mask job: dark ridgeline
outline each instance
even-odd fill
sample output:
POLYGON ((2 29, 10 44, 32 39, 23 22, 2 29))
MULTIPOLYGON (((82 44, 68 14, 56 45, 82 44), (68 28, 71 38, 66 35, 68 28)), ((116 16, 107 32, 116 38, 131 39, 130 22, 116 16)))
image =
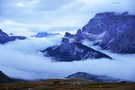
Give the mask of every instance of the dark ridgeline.
POLYGON ((47 36, 57 35, 61 35, 58 33, 50 33, 44 32, 40 32, 35 35, 34 36, 34 37, 38 38, 49 37, 47 36))
POLYGON ((0 83, 8 83, 13 82, 13 80, 1 71, 0 72, 0 83))
POLYGON ((0 44, 4 44, 10 41, 14 41, 18 39, 19 40, 23 40, 27 38, 24 36, 10 36, 6 33, 1 30, 3 29, 0 29, 0 44))
MULTIPOLYGON (((96 75, 84 72, 78 72, 73 74, 72 74, 66 77, 67 78, 71 78, 69 79, 74 78, 83 79, 87 80, 91 80, 97 82, 108 83, 112 83, 116 82, 114 83, 119 82, 125 81, 124 80, 111 77, 104 75, 96 75)), ((128 82, 128 81, 127 80, 127 82, 128 82)), ((130 81, 129 80, 129 82, 130 82, 130 81)))
POLYGON ((101 58, 107 58, 111 59, 112 58, 107 55, 101 52, 95 50, 80 43, 75 42, 71 42, 71 44, 68 39, 64 38, 63 38, 62 42, 59 46, 55 46, 51 47, 48 48, 43 51, 41 51, 47 53, 46 56, 49 56, 54 57, 52 58, 58 61, 68 61, 66 62, 71 61, 77 61, 85 59, 89 59, 87 58, 91 59, 98 58, 96 59, 101 58))
POLYGON ((57 61, 68 61, 81 60, 91 58, 89 59, 96 58, 112 58, 107 55, 93 49, 82 44, 82 41, 85 40, 92 41, 94 45, 99 45, 102 49, 106 49, 116 53, 135 53, 135 17, 134 15, 130 15, 126 12, 121 14, 120 13, 108 12, 103 12, 105 13, 100 13, 96 14, 94 18, 90 19, 90 20, 87 25, 86 25, 81 29, 79 29, 75 35, 66 32, 64 38, 61 43, 60 45, 55 45, 57 46, 50 47, 42 51, 46 57, 47 56, 54 58, 57 61))

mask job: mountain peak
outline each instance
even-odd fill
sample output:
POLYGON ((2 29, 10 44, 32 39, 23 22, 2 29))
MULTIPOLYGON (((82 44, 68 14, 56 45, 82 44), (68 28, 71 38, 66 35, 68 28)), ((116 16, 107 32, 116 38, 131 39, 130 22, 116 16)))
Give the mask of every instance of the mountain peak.
POLYGON ((23 40, 27 38, 24 36, 10 36, 6 33, 1 30, 3 29, 0 29, 0 44, 4 44, 10 41, 15 41, 16 39, 23 40))
POLYGON ((106 83, 110 82, 108 83, 112 82, 110 83, 115 82, 119 82, 123 81, 123 80, 115 78, 109 77, 110 76, 100 75, 96 75, 84 72, 79 72, 72 74, 67 77, 68 78, 76 78, 83 79, 90 80, 98 82, 108 82, 106 83))
POLYGON ((48 54, 46 55, 54 58, 59 61, 72 61, 97 58, 107 58, 112 59, 111 57, 103 53, 93 49, 82 44, 83 39, 84 40, 87 40, 93 42, 93 44, 99 45, 100 47, 104 49, 108 49, 113 52, 120 53, 135 53, 135 44, 133 40, 135 40, 134 34, 135 26, 134 28, 135 20, 135 16, 133 15, 128 15, 128 12, 120 13, 108 12, 104 12, 102 13, 98 13, 89 21, 87 25, 86 25, 81 29, 77 30, 77 33, 74 35, 71 34, 66 32, 61 44, 57 46, 51 47, 43 51, 46 51, 42 53, 48 54))

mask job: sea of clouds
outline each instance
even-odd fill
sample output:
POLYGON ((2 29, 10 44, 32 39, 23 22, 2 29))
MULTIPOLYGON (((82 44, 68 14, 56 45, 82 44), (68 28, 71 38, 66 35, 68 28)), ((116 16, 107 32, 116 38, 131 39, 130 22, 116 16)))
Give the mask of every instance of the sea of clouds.
MULTIPOLYGON (((105 59, 106 58, 98 59, 86 60, 70 62, 55 62, 51 60, 51 58, 43 56, 43 54, 39 51, 42 50, 43 50, 48 47, 51 46, 60 44, 62 36, 60 35, 55 35, 57 36, 53 36, 42 38, 36 38, 32 37, 25 40, 19 40, 12 42, 10 42, 4 45, 0 45, 0 70, 2 71, 9 76, 13 78, 18 78, 30 80, 44 79, 55 78, 64 78, 71 74, 78 72, 85 72, 98 75, 107 75, 113 77, 122 79, 135 81, 135 77, 134 79, 135 73, 135 54, 124 55, 111 53, 109 51, 101 50, 99 50, 109 55, 114 58, 113 60, 105 59)), ((85 41, 84 44, 92 47, 96 49, 98 48, 93 46, 90 43, 90 42, 85 41)))

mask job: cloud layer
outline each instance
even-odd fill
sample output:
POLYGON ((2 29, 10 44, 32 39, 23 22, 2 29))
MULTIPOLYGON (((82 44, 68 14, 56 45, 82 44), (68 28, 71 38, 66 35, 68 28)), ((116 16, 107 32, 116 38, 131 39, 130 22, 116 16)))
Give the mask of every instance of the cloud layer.
POLYGON ((129 80, 134 80, 135 82, 134 74, 135 76, 135 65, 134 67, 135 62, 134 60, 135 56, 134 54, 132 55, 121 55, 110 53, 107 51, 102 51, 115 58, 113 59, 115 60, 105 59, 98 59, 81 61, 69 62, 55 62, 50 59, 52 58, 45 57, 38 51, 41 50, 42 50, 49 46, 56 45, 54 44, 59 44, 61 39, 60 40, 61 36, 57 36, 53 37, 49 37, 40 39, 41 38, 35 39, 37 38, 32 38, 22 41, 17 41, 8 43, 5 45, 0 45, 0 70, 1 70, 5 73, 11 77, 15 78, 19 78, 32 80, 39 79, 58 78, 63 78, 73 73, 81 71, 82 72, 86 72, 99 75, 106 75, 118 78, 129 80))

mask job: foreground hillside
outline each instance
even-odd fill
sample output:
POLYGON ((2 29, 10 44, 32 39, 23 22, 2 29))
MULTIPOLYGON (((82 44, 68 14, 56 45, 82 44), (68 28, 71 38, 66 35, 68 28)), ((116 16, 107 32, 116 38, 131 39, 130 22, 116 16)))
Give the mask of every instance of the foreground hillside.
POLYGON ((77 79, 51 79, 52 80, 48 80, 36 82, 20 82, 4 84, 0 84, 0 90, 135 90, 135 83, 128 83, 124 82, 118 83, 99 83, 92 81, 77 79))
POLYGON ((9 83, 15 81, 9 77, 1 71, 0 72, 0 83, 9 83))

